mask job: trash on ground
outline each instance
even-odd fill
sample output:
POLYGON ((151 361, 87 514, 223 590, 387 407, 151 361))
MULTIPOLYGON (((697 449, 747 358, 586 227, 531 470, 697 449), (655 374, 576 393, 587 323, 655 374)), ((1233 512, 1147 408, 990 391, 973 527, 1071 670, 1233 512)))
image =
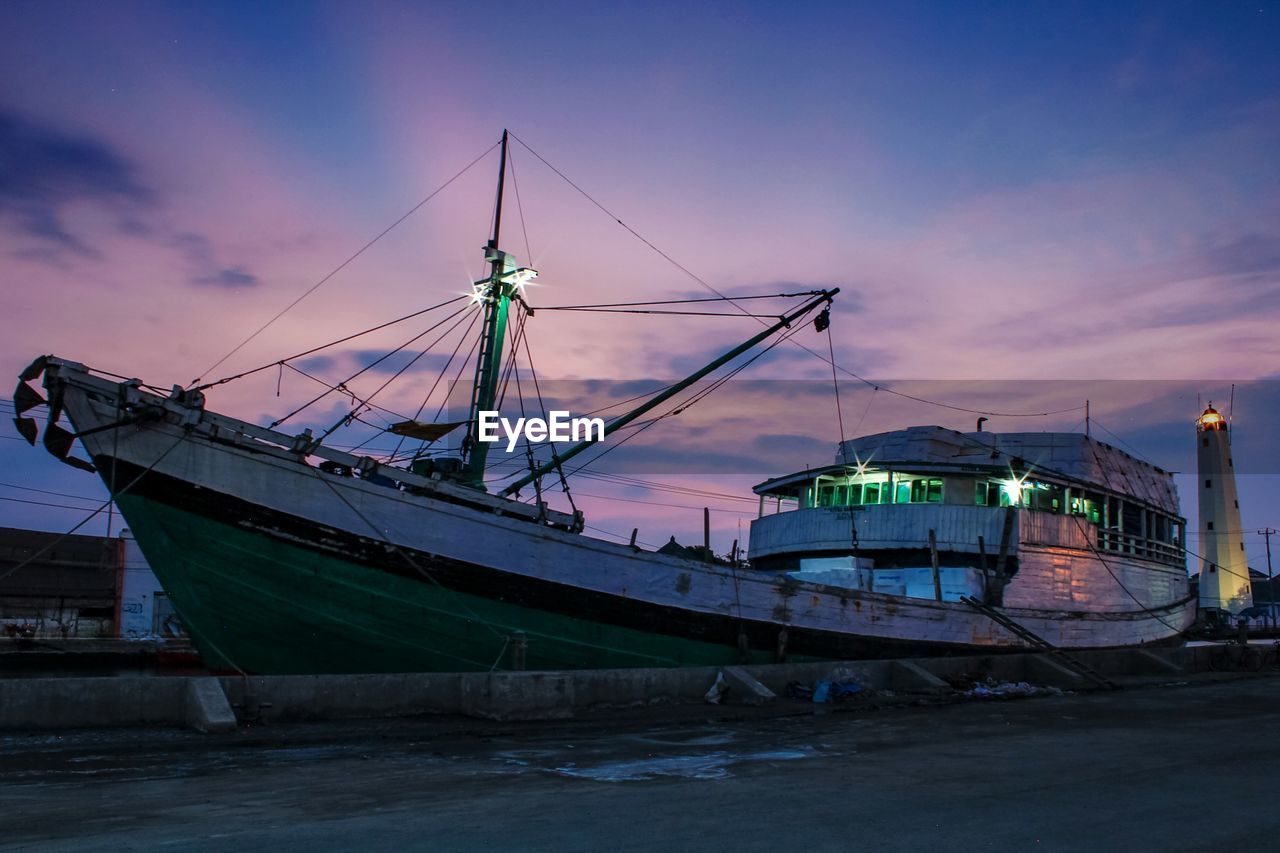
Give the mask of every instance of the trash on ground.
POLYGON ((1063 691, 1057 687, 1036 685, 1024 681, 1014 682, 998 682, 989 677, 984 681, 974 682, 971 688, 961 694, 969 698, 994 699, 1004 699, 1043 695, 1059 696, 1063 695, 1063 691))
POLYGON ((704 698, 707 703, 712 704, 720 704, 724 694, 728 689, 728 684, 722 672, 718 671, 715 681, 705 694, 704 698))
POLYGON ((863 688, 857 682, 850 680, 819 680, 812 687, 800 681, 793 681, 787 684, 786 693, 790 698, 809 699, 818 704, 827 703, 857 696, 863 692, 863 688))

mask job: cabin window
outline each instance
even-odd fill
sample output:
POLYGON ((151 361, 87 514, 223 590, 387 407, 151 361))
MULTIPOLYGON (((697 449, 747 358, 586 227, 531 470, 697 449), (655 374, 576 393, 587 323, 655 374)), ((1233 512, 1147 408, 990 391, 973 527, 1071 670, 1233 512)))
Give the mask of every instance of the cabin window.
POLYGON ((1087 492, 1082 495, 1078 493, 1072 495, 1070 500, 1069 513, 1073 515, 1084 517, 1088 522, 1095 524, 1101 524, 1101 508, 1102 496, 1087 492))
POLYGON ((978 505, 1006 507, 1014 505, 1012 494, 1004 481, 979 480, 975 486, 975 501, 978 505))
POLYGON ((811 496, 804 502, 807 507, 835 507, 869 505, 888 502, 897 493, 897 502, 942 502, 942 480, 899 480, 894 490, 888 482, 860 482, 853 480, 843 482, 825 478, 806 490, 806 494, 811 496))
POLYGON ((1124 502, 1122 506, 1122 528, 1127 535, 1140 535, 1142 532, 1142 511, 1140 507, 1128 502, 1124 502))
POLYGON ((911 480, 901 479, 896 481, 894 485, 894 503, 941 503, 943 486, 941 478, 921 478, 911 480))
POLYGON ((1103 496, 1093 493, 1086 493, 1084 498, 1086 519, 1090 522, 1096 524, 1101 524, 1102 520, 1102 516, 1103 496))
POLYGON ((910 503, 942 503, 942 480, 936 478, 915 480, 910 483, 910 503))
POLYGON ((1022 491, 1023 504, 1032 509, 1044 512, 1061 513, 1063 505, 1064 495, 1064 487, 1053 484, 1040 482, 1032 482, 1025 485, 1022 491))

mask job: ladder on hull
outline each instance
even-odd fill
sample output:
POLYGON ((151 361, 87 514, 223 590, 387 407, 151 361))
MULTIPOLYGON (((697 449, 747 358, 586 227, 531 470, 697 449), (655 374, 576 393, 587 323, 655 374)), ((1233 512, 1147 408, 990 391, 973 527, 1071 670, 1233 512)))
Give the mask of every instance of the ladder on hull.
POLYGON ((971 596, 962 596, 960 600, 985 615, 1036 649, 1051 655, 1065 667, 1104 689, 1119 689, 1119 686, 1086 664, 1070 655, 991 606, 971 596))

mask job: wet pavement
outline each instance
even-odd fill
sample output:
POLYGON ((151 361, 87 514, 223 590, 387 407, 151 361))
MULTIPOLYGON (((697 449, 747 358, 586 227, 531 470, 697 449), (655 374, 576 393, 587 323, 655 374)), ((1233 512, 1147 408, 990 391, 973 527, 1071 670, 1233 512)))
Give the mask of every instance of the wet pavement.
POLYGON ((1280 677, 1268 676, 1108 693, 1014 700, 973 700, 942 706, 818 713, 800 704, 786 706, 790 715, 708 708, 652 709, 594 719, 517 726, 450 718, 259 727, 220 737, 179 731, 139 730, 0 737, 0 849, 77 850, 183 849, 248 851, 385 849, 462 850, 1108 850, 1275 850, 1280 843, 1274 779, 1280 757, 1280 677))

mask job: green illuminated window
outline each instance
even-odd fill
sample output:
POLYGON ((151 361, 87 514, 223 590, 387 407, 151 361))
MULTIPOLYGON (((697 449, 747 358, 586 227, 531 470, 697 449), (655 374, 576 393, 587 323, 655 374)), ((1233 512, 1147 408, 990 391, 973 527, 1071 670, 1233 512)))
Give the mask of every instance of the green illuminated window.
POLYGON ((910 503, 940 503, 942 499, 942 479, 918 479, 910 482, 910 503))
POLYGON ((1044 512, 1061 513, 1063 507, 1064 491, 1063 487, 1053 484, 1041 482, 1027 482, 1022 490, 1023 502, 1029 508, 1044 512))

